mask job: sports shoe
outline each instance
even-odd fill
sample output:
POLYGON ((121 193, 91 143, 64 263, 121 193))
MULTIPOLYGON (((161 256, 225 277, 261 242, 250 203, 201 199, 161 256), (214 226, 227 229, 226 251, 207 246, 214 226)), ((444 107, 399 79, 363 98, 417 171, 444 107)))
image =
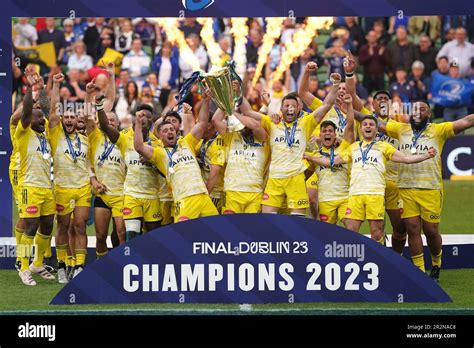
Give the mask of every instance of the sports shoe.
POLYGON ((74 272, 72 278, 74 278, 78 275, 83 271, 83 267, 81 266, 76 266, 74 270, 74 272))
POLYGON ((73 277, 74 271, 74 267, 68 266, 66 266, 66 273, 68 281, 71 281, 73 277))
POLYGON ((435 282, 439 282, 440 272, 440 267, 436 266, 433 266, 430 272, 430 278, 434 280, 435 282))
POLYGON ((23 271, 19 271, 19 276, 22 281, 25 285, 32 286, 33 286, 37 285, 36 281, 32 278, 31 272, 30 270, 27 270, 23 271))
POLYGON ((59 263, 58 265, 57 278, 59 283, 63 284, 67 284, 69 281, 67 275, 66 268, 64 263, 59 263))
POLYGON ((17 260, 15 263, 15 268, 19 273, 21 269, 21 260, 17 260))
POLYGON ((51 257, 49 258, 44 258, 43 265, 43 266, 48 272, 53 274, 57 272, 57 266, 55 258, 51 257))
POLYGON ((47 271, 44 267, 45 266, 35 267, 32 262, 29 267, 31 272, 40 275, 43 279, 48 280, 55 280, 55 276, 47 271))

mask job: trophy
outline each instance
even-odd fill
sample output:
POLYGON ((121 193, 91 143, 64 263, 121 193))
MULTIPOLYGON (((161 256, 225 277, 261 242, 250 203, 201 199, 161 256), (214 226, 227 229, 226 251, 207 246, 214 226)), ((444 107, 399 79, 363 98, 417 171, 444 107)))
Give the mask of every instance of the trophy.
POLYGON ((225 67, 208 73, 201 75, 201 82, 204 81, 211 93, 213 101, 220 109, 226 113, 228 127, 227 127, 229 132, 234 132, 242 130, 244 126, 233 113, 238 106, 242 97, 242 82, 240 78, 233 70, 234 66, 233 62, 228 62, 225 67), (239 92, 234 91, 232 87, 232 79, 239 81, 241 86, 239 92))

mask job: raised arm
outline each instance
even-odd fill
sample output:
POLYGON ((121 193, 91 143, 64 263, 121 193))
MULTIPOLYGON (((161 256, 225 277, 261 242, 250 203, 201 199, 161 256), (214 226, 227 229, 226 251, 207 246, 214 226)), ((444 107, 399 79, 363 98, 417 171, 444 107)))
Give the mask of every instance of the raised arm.
POLYGON ((38 82, 37 86, 38 90, 38 100, 40 108, 43 113, 48 120, 49 118, 50 106, 50 102, 44 82, 43 78, 40 76, 38 76, 38 82))
POLYGON ((22 116, 23 110, 23 105, 19 105, 17 109, 16 109, 12 115, 11 120, 12 125, 17 126, 22 116))
POLYGON ((225 114, 221 109, 217 109, 212 118, 212 121, 218 133, 222 135, 226 133, 227 133, 227 123, 225 120, 225 114))
POLYGON ((196 123, 194 114, 190 105, 186 103, 183 103, 182 106, 182 113, 181 113, 183 129, 183 136, 187 135, 191 130, 196 123))
POLYGON ((197 122, 193 127, 191 130, 191 134, 197 139, 201 139, 207 127, 209 119, 209 106, 210 98, 206 92, 203 96, 202 104, 199 113, 199 117, 197 122))
POLYGON ((243 97, 242 102, 239 108, 241 112, 242 113, 249 117, 250 117, 258 121, 261 121, 262 116, 263 115, 258 112, 255 112, 251 107, 249 103, 245 97, 244 99, 243 97))
POLYGON ((60 85, 64 79, 64 75, 60 73, 59 74, 55 74, 53 77, 53 86, 51 94, 51 102, 49 116, 49 128, 53 128, 57 126, 59 123, 60 119, 58 115, 57 114, 60 104, 60 98, 59 91, 60 85))
POLYGON ((354 121, 354 111, 352 101, 353 103, 353 99, 350 94, 346 94, 343 98, 344 103, 347 105, 347 116, 346 121, 347 121, 343 136, 346 141, 352 144, 355 140, 354 121))
POLYGON ((104 110, 104 102, 105 98, 106 98, 104 94, 99 94, 101 95, 96 96, 95 104, 101 130, 107 135, 111 142, 115 143, 118 141, 120 134, 118 130, 111 126, 109 124, 107 116, 104 110))
POLYGON ((146 117, 141 111, 136 113, 135 125, 134 144, 135 151, 141 155, 145 160, 150 160, 153 156, 153 147, 149 145, 144 143, 142 127, 143 118, 146 117))
POLYGON ((258 121, 245 115, 237 113, 234 113, 234 114, 244 126, 252 131, 254 138, 261 142, 266 141, 267 139, 267 134, 265 130, 260 124, 258 121))
POLYGON ((104 102, 104 108, 105 112, 111 112, 113 108, 115 101, 116 95, 115 74, 115 66, 113 62, 108 62, 105 69, 107 72, 109 77, 106 92, 106 99, 104 102))
POLYGON ((32 91, 32 87, 36 84, 36 80, 34 70, 25 69, 25 72, 27 87, 25 96, 23 100, 23 109, 21 117, 22 128, 26 129, 30 125, 31 121, 32 114, 34 101, 33 100, 32 91))
POLYGON ((343 64, 345 72, 346 77, 345 81, 346 87, 346 92, 351 95, 353 104, 353 108, 358 111, 362 110, 363 105, 360 99, 356 93, 356 82, 357 82, 355 73, 356 65, 355 60, 350 51, 349 51, 347 56, 344 60, 343 64))
POLYGON ((323 118, 327 113, 333 106, 336 100, 340 82, 341 84, 341 77, 339 73, 334 73, 330 75, 330 79, 333 84, 328 94, 324 100, 324 103, 314 111, 313 111, 312 115, 317 123, 320 123, 323 118))
POLYGON ((455 135, 456 134, 458 134, 469 128, 474 127, 474 114, 469 114, 471 115, 468 115, 463 118, 453 122, 453 127, 455 135))
POLYGON ((93 98, 93 94, 96 90, 96 86, 94 84, 94 80, 93 80, 86 85, 86 94, 84 102, 84 110, 83 110, 86 120, 86 130, 87 134, 89 134, 96 128, 96 124, 94 116, 95 107, 94 109, 92 102, 93 98))
POLYGON ((298 90, 298 94, 302 101, 308 106, 312 103, 315 97, 311 92, 309 92, 308 84, 309 82, 309 78, 312 73, 317 71, 318 67, 318 65, 314 62, 308 62, 305 68, 305 70, 301 79, 300 85, 298 90))
POLYGON ((436 156, 437 152, 432 146, 425 154, 416 154, 418 155, 404 154, 403 152, 399 151, 398 150, 394 152, 391 159, 393 162, 411 164, 418 163, 434 157, 436 156))

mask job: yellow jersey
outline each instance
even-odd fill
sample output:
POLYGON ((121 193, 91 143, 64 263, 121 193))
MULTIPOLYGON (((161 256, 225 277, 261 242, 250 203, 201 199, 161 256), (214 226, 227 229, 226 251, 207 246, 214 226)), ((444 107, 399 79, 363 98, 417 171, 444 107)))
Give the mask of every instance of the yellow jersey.
MULTIPOLYGON (((223 137, 217 133, 205 142, 202 138, 196 146, 195 151, 199 155, 201 166, 201 171, 204 183, 207 183, 210 172, 210 165, 217 165, 221 167, 225 167, 225 146, 223 137)), ((213 198, 221 198, 224 184, 224 170, 222 170, 213 189, 209 196, 213 198)))
POLYGON ((126 168, 125 161, 119 148, 109 140, 105 134, 96 127, 88 136, 90 151, 90 161, 96 175, 98 181, 105 185, 107 188, 107 194, 113 196, 122 196, 123 194, 124 183, 126 174, 126 168))
POLYGON ((22 186, 42 188, 52 188, 51 175, 51 147, 47 132, 43 133, 38 133, 31 129, 31 125, 25 128, 24 129, 21 120, 16 128, 15 135, 16 146, 19 154, 20 161, 18 185, 22 186))
MULTIPOLYGON (((437 154, 435 157, 419 163, 413 164, 400 164, 399 168, 398 183, 398 188, 407 188, 430 189, 434 190, 438 189, 442 189, 442 172, 441 155, 444 144, 447 139, 455 135, 452 122, 438 123, 440 124, 429 123, 416 142, 416 154, 423 154, 427 152, 430 147, 436 148, 437 154)), ((411 149, 413 146, 414 134, 410 124, 389 121, 386 126, 387 135, 399 139, 399 147, 400 151, 406 154, 411 154, 411 149)))
MULTIPOLYGON (((160 174, 158 177, 159 193, 159 200, 162 202, 169 201, 173 201, 172 191, 166 179, 166 176, 160 174)), ((161 139, 157 139, 157 142, 158 146, 164 147, 163 143, 161 139)), ((155 136, 157 135, 156 128, 155 128, 153 133, 155 136)), ((179 139, 180 135, 178 138, 179 139)))
MULTIPOLYGON (((397 181, 399 166, 401 164, 391 161, 387 161, 386 166, 386 179, 392 181, 397 181)), ((392 146, 397 150, 399 149, 399 140, 396 138, 391 137, 387 135, 382 132, 377 132, 376 139, 377 140, 381 141, 386 142, 392 146)), ((383 117, 379 116, 377 117, 386 122, 390 120, 388 117, 383 117)))
POLYGON ((354 143, 341 153, 341 157, 351 166, 350 179, 349 195, 369 195, 376 194, 385 195, 385 185, 386 161, 390 160, 396 149, 387 143, 374 140, 373 142, 359 141, 354 143))
POLYGON ((53 155, 54 173, 54 181, 55 185, 64 188, 80 188, 90 184, 89 171, 89 163, 88 156, 89 146, 87 137, 76 132, 70 135, 66 134, 60 121, 57 126, 49 129, 51 146, 53 155))
POLYGON ((264 189, 264 181, 268 165, 270 150, 267 142, 262 143, 254 140, 253 138, 245 139, 240 132, 227 133, 223 136, 226 147, 226 160, 227 164, 224 176, 224 191, 249 192, 261 193, 264 189))
POLYGON ((151 161, 159 170, 166 174, 168 183, 171 187, 173 198, 175 202, 191 196, 203 193, 207 193, 207 189, 203 181, 200 168, 196 156, 196 147, 199 142, 190 132, 185 136, 179 138, 175 147, 155 147, 151 161))
POLYGON ((314 116, 310 115, 304 117, 300 117, 295 121, 288 124, 283 121, 278 124, 274 124, 269 116, 262 115, 261 122, 262 127, 266 130, 269 137, 269 143, 271 151, 271 158, 269 172, 269 178, 288 178, 304 172, 307 167, 307 163, 303 159, 303 155, 307 146, 307 142, 311 134, 317 126, 314 116))
POLYGON ((13 115, 10 119, 9 127, 10 133, 10 138, 12 146, 12 152, 10 158, 9 170, 18 170, 20 167, 20 157, 16 144, 16 139, 15 134, 17 127, 17 126, 12 123, 13 119, 13 115))
MULTIPOLYGON (((125 163, 127 170, 124 183, 123 195, 128 195, 136 198, 149 199, 157 199, 159 186, 158 181, 159 171, 151 162, 142 162, 140 159, 140 155, 134 150, 134 131, 131 127, 120 132, 116 145, 119 149, 123 158, 125 159, 125 163)), ((144 142, 154 147, 158 145, 158 140, 150 131, 148 139, 144 142)))
MULTIPOLYGON (((349 164, 344 164, 334 165, 333 168, 328 167, 316 166, 316 172, 318 179, 318 198, 319 202, 326 202, 347 199, 349 194, 349 182, 350 178, 349 171, 349 164)), ((333 153, 334 157, 341 153, 352 145, 344 139, 339 146, 334 149, 333 153)), ((327 157, 331 156, 331 149, 327 148, 323 146, 320 150, 313 153, 316 157, 327 157)))

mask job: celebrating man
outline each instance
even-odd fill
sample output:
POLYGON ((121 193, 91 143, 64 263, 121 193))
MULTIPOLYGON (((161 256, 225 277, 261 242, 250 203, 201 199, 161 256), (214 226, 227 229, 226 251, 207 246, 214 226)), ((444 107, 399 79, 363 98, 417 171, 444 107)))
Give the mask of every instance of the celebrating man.
POLYGON ((405 155, 415 157, 419 154, 426 154, 429 148, 434 148, 440 155, 425 162, 410 166, 400 164, 398 180, 398 185, 403 206, 402 218, 408 233, 408 243, 413 262, 420 270, 424 271, 423 246, 421 236, 421 229, 427 238, 427 243, 431 253, 432 264, 430 277, 438 282, 441 265, 442 249, 442 240, 439 229, 443 195, 441 165, 441 153, 446 140, 474 126, 474 113, 456 121, 436 124, 430 123, 431 111, 429 105, 425 102, 416 102, 408 124, 391 121, 387 123, 380 121, 380 129, 385 132, 391 137, 398 139, 400 149, 405 155))
POLYGON ((140 132, 144 118, 141 114, 137 114, 134 144, 135 150, 146 160, 154 164, 161 172, 166 174, 167 180, 170 184, 176 209, 175 208, 174 222, 180 222, 206 216, 217 215, 218 211, 211 200, 205 185, 202 179, 200 169, 196 157, 196 147, 199 141, 202 137, 207 126, 209 115, 209 97, 206 96, 201 107, 198 121, 187 135, 178 139, 176 130, 172 124, 168 122, 164 122, 159 125, 158 133, 164 146, 153 147, 143 142, 143 137, 142 132, 140 132))
MULTIPOLYGON (((377 120, 372 116, 364 116, 361 121, 360 131, 364 139, 353 144, 333 160, 332 166, 344 163, 351 163, 351 174, 348 203, 346 214, 346 228, 358 232, 363 221, 368 220, 372 239, 382 244, 384 240, 383 233, 383 226, 385 206, 385 176, 387 160, 404 163, 417 163, 426 160, 435 156, 436 150, 432 148, 428 149, 425 153, 416 155, 407 155, 397 150, 386 142, 376 140, 377 128, 377 120)), ((330 158, 319 158, 304 156, 319 165, 331 166, 330 158)))
POLYGON ((84 266, 87 252, 86 222, 88 219, 91 202, 91 192, 89 174, 88 139, 76 131, 77 117, 73 111, 65 111, 60 119, 58 115, 59 87, 64 78, 63 74, 55 74, 53 78, 53 88, 51 102, 51 110, 49 118, 49 127, 51 147, 54 159, 56 206, 58 218, 58 228, 56 236, 56 243, 58 263, 58 282, 67 283, 65 260, 68 246, 76 257, 76 265, 73 275, 74 277, 81 272, 84 266), (74 245, 69 245, 68 229, 71 223, 74 236, 74 245))

